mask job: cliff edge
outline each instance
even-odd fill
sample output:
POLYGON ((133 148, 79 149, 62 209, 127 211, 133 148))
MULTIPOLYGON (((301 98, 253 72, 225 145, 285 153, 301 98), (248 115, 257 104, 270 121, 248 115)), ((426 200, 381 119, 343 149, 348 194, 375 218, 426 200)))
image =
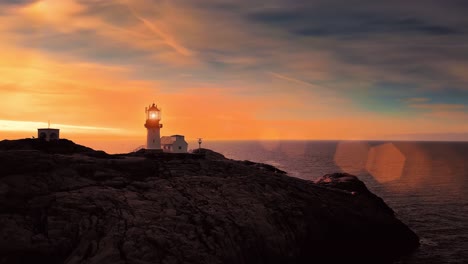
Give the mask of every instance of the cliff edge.
POLYGON ((291 177, 270 165, 228 159, 218 153, 203 149, 194 154, 178 154, 154 153, 143 150, 135 153, 110 155, 77 145, 70 141, 43 142, 23 141, 0 141, 0 263, 234 263, 324 263, 358 261, 373 261, 387 264, 418 247, 418 237, 405 225, 396 218, 393 211, 378 197, 367 190, 364 184, 351 174, 327 174, 315 183, 291 177))

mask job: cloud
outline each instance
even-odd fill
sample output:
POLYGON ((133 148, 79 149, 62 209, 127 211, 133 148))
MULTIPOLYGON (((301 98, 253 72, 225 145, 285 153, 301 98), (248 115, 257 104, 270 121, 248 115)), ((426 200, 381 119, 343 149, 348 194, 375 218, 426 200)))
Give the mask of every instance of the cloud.
POLYGON ((314 86, 314 85, 308 82, 297 79, 280 74, 273 72, 268 72, 268 73, 277 78, 288 81, 301 84, 308 86, 314 86))
MULTIPOLYGON (((405 31, 425 30, 440 27, 454 27, 453 23, 438 20, 432 21, 418 11, 411 17, 394 15, 402 12, 392 5, 380 7, 371 4, 361 8, 337 8, 324 2, 308 3, 299 0, 291 4, 280 1, 270 7, 259 1, 248 5, 242 1, 227 1, 222 5, 206 0, 195 5, 189 1, 155 3, 148 1, 131 2, 127 1, 112 2, 78 1, 66 0, 55 9, 66 15, 53 17, 53 23, 42 24, 37 34, 24 37, 23 43, 41 43, 37 47, 52 53, 73 54, 85 59, 114 64, 131 64, 142 77, 171 76, 173 71, 181 68, 193 76, 222 75, 226 78, 233 76, 242 76, 247 72, 282 72, 304 79, 333 79, 340 75, 344 82, 356 87, 355 83, 371 85, 378 80, 411 82, 416 86, 419 82, 431 81, 433 85, 446 84, 450 74, 444 69, 434 69, 442 56, 453 57, 451 49, 443 49, 436 58, 433 51, 417 48, 418 45, 433 45, 430 36, 413 32, 400 41, 394 37, 405 31), (285 38, 301 28, 309 27, 319 25, 326 30, 344 26, 357 28, 350 31, 353 35, 375 29, 380 35, 373 37, 367 35, 360 38, 342 40, 319 37, 313 40, 300 36, 285 38), (255 24, 251 21, 262 20, 266 23, 255 24), (272 28, 269 24, 282 26, 272 28), (418 61, 428 61, 423 64, 418 61), (52 36, 54 41, 49 41, 52 36)), ((451 45, 455 43, 439 39, 437 45, 451 45)), ((39 3, 48 3, 55 0, 44 0, 39 3)), ((31 13, 21 14, 34 17, 31 13)), ((453 37, 464 39, 462 35, 453 37)), ((333 85, 337 90, 341 85, 333 85)))
POLYGON ((462 11, 465 4, 459 1, 404 1, 378 2, 366 0, 353 5, 345 5, 337 1, 266 1, 228 0, 221 2, 213 0, 147 1, 40 0, 36 1, 10 1, 1 3, 0 30, 0 74, 0 93, 5 102, 1 109, 0 119, 38 122, 50 118, 54 122, 80 126, 120 128, 135 134, 145 134, 140 125, 141 107, 155 100, 167 103, 167 121, 170 127, 195 135, 194 126, 213 137, 232 136, 236 123, 241 129, 234 136, 245 138, 261 135, 288 137, 347 137, 379 136, 391 130, 402 132, 417 131, 422 123, 426 129, 462 129, 466 116, 468 81, 465 73, 468 68, 467 19, 462 11), (359 132, 360 125, 351 122, 358 122, 378 132, 359 132), (195 120, 181 126, 171 114, 185 120, 195 120), (400 123, 404 129, 394 128, 384 122, 400 123), (383 129, 371 128, 376 121, 383 129), (303 129, 291 131, 280 126, 303 129), (316 133, 318 125, 326 127, 316 133), (219 103, 204 104, 212 100, 219 103))
POLYGON ((468 108, 465 106, 467 105, 459 104, 439 104, 431 103, 433 104, 421 103, 414 103, 409 105, 410 107, 420 109, 439 110, 460 110, 468 108))
POLYGON ((427 116, 441 120, 447 121, 451 121, 452 120, 462 122, 460 125, 466 128, 468 128, 468 124, 467 126, 466 123, 468 120, 468 111, 462 111, 460 108, 460 111, 448 109, 447 110, 443 109, 439 109, 441 110, 434 110, 427 114, 427 116))
POLYGON ((178 53, 185 56, 190 56, 194 53, 173 39, 173 37, 166 33, 161 30, 160 28, 150 21, 137 14, 135 11, 130 8, 130 10, 132 10, 132 14, 139 20, 149 29, 153 32, 165 42, 168 46, 172 48, 178 53))
POLYGON ((421 99, 419 98, 412 98, 413 100, 407 101, 409 107, 416 110, 421 111, 423 115, 429 117, 435 122, 445 123, 450 122, 462 122, 459 127, 465 127, 462 129, 468 129, 468 125, 464 125, 468 120, 468 107, 466 104, 446 103, 439 103, 429 102, 429 100, 414 100, 415 99, 421 99))
POLYGON ((148 94, 153 94, 157 86, 156 82, 149 83, 131 79, 129 69, 121 66, 112 66, 76 61, 72 62, 48 56, 29 49, 21 49, 3 44, 0 49, 0 74, 4 77, 0 81, 0 93, 4 102, 0 105, 0 119, 14 121, 29 121, 36 122, 50 120, 54 123, 73 125, 81 127, 117 127, 130 133, 134 128, 126 122, 134 115, 138 116, 138 106, 148 94), (124 104, 135 110, 129 111, 120 104, 124 104))
POLYGON ((377 13, 380 10, 355 10, 348 12, 325 5, 317 6, 302 7, 294 9, 267 9, 248 14, 247 18, 255 22, 264 23, 271 26, 279 26, 284 28, 290 32, 302 36, 329 37, 345 37, 360 38, 364 36, 387 34, 391 33, 406 34, 412 34, 417 33, 431 35, 442 35, 461 34, 462 32, 457 28, 444 25, 438 25, 420 18, 412 17, 402 18, 393 16, 381 12, 377 13))
MULTIPOLYGON (((71 131, 76 134, 82 134, 80 133, 91 134, 101 134, 112 135, 118 134, 122 135, 127 134, 124 130, 117 128, 100 127, 90 126, 84 126, 61 124, 53 124, 52 128, 58 128, 62 130, 62 132, 69 133, 71 131)), ((34 131, 38 128, 42 128, 47 126, 47 124, 42 122, 26 121, 2 120, 0 120, 0 130, 8 132, 8 131, 23 132, 30 132, 34 131)))
POLYGON ((421 97, 417 97, 415 98, 411 98, 403 99, 403 101, 410 104, 415 103, 424 103, 430 101, 430 99, 428 98, 421 97))

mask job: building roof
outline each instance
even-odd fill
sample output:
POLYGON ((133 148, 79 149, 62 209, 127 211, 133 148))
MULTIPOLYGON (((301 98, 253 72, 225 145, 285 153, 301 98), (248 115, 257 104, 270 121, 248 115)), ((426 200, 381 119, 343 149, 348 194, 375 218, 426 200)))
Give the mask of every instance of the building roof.
POLYGON ((61 129, 55 128, 38 128, 38 130, 45 130, 54 131, 58 131, 61 129))
POLYGON ((161 137, 161 144, 164 145, 170 145, 177 141, 177 139, 182 140, 184 143, 185 141, 185 139, 183 135, 172 135, 170 136, 165 136, 161 137))
POLYGON ((176 140, 176 138, 174 138, 171 136, 165 136, 161 137, 161 144, 164 145, 169 145, 173 144, 176 140))
POLYGON ((154 104, 154 103, 146 110, 151 111, 159 111, 161 110, 157 107, 158 106, 154 104))

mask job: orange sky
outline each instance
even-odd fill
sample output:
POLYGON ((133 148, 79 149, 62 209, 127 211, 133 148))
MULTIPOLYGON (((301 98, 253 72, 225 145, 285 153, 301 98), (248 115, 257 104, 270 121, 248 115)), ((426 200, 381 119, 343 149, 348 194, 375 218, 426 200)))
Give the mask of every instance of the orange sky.
MULTIPOLYGON (((125 1, 86 3, 75 0, 24 1, 18 4, 1 4, 0 23, 0 125, 0 140, 35 136, 37 128, 51 122, 53 127, 61 128, 61 135, 78 142, 100 142, 99 147, 109 150, 122 151, 129 150, 130 146, 120 149, 101 143, 128 139, 136 143, 145 139, 144 107, 154 102, 162 108, 162 135, 183 134, 190 140, 202 137, 206 140, 237 139, 418 139, 418 135, 433 135, 433 139, 445 140, 458 139, 468 139, 468 117, 466 101, 434 101, 438 88, 433 84, 425 90, 416 89, 393 92, 374 81, 380 77, 413 83, 420 80, 410 80, 405 76, 372 67, 345 63, 334 50, 327 50, 321 45, 314 49, 302 39, 293 40, 269 28, 257 24, 247 27, 247 21, 228 15, 219 20, 220 14, 183 2, 184 9, 169 1, 164 1, 156 7, 148 1, 125 1), (274 52, 273 56, 266 58, 259 54, 266 50, 274 52)), ((457 67, 445 66, 458 78, 466 78, 460 71, 466 64, 458 62, 457 67)), ((326 40, 316 39, 317 45, 326 40)))

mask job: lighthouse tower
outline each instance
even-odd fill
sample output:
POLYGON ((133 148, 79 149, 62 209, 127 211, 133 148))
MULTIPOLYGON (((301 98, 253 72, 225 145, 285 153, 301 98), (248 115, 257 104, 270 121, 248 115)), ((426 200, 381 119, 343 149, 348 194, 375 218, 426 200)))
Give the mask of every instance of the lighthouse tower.
POLYGON ((145 107, 146 118, 146 122, 144 126, 147 128, 147 149, 161 149, 160 130, 163 126, 163 125, 159 123, 161 119, 161 112, 159 108, 153 103, 152 105, 146 108, 145 107))

